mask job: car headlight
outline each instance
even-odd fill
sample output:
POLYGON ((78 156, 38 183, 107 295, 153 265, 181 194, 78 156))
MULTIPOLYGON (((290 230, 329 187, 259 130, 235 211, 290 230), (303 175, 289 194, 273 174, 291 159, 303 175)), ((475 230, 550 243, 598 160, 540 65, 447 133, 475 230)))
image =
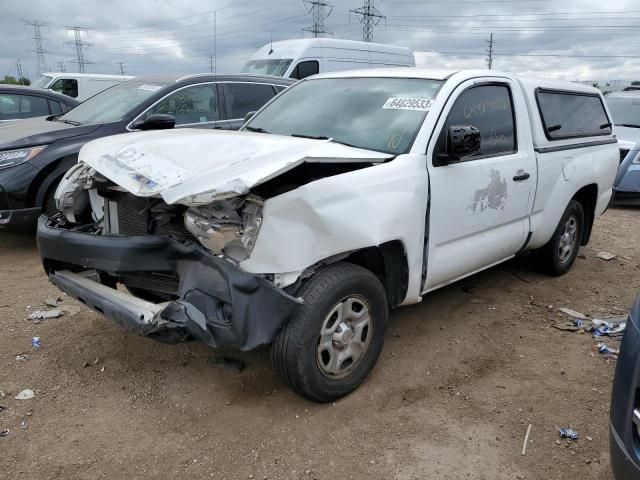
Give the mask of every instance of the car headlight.
POLYGON ((28 148, 4 151, 0 151, 0 169, 12 167, 26 162, 36 156, 46 148, 45 146, 37 146, 28 148))
POLYGON ((263 201, 251 195, 243 199, 238 197, 221 201, 211 205, 189 209, 184 215, 185 228, 206 248, 216 255, 223 254, 239 262, 249 258, 255 245, 262 221, 262 209, 263 201))

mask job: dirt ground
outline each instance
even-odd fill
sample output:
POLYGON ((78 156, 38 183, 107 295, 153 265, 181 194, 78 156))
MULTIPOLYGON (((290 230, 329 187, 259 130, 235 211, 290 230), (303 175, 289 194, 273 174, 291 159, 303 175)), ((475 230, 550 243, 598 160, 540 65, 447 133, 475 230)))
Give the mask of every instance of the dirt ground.
POLYGON ((535 272, 527 259, 517 259, 426 296, 422 304, 393 311, 382 356, 371 377, 356 393, 332 405, 316 405, 301 399, 281 385, 270 368, 266 351, 243 355, 248 367, 240 373, 213 365, 214 353, 198 343, 169 346, 130 334, 88 310, 35 324, 27 319, 29 312, 44 307, 43 299, 59 294, 40 269, 33 237, 0 232, 0 391, 0 430, 9 429, 9 434, 0 438, 0 477, 10 479, 184 478, 245 479, 551 479, 559 478, 611 480, 607 432, 610 388, 615 363, 593 353, 594 341, 590 335, 558 331, 550 326, 563 317, 556 309, 565 306, 594 316, 617 315, 627 311, 640 287, 640 209, 612 209, 596 223, 592 243, 584 249, 570 274, 552 279, 535 272), (578 442, 560 441, 555 427, 573 427, 581 433, 578 442), (28 387, 36 392, 32 400, 15 400, 15 394, 28 387), (609 263, 594 257, 602 249, 619 255, 609 263), (532 426, 526 457, 520 453, 528 424, 532 426), (31 337, 41 336, 41 349, 31 352, 31 337), (17 354, 29 355, 28 360, 16 361, 17 354))

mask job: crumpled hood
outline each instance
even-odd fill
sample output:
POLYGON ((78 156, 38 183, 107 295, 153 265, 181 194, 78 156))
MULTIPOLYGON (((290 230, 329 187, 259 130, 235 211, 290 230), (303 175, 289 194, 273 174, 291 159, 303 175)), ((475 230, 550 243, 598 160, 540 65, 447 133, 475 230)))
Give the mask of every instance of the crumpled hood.
POLYGON ((99 125, 76 126, 56 121, 47 121, 45 117, 37 117, 35 118, 13 121, 0 124, 0 150, 3 150, 50 144, 60 139, 73 137, 90 133, 97 129, 99 125))
POLYGON ((159 195, 169 204, 178 203, 190 206, 208 204, 214 200, 227 198, 248 193, 251 188, 289 170, 302 163, 352 163, 356 162, 379 163, 389 159, 392 155, 343 145, 326 141, 258 133, 193 129, 177 129, 166 131, 131 133, 102 138, 88 143, 80 151, 79 160, 86 163, 98 172, 135 195, 145 197, 159 195))

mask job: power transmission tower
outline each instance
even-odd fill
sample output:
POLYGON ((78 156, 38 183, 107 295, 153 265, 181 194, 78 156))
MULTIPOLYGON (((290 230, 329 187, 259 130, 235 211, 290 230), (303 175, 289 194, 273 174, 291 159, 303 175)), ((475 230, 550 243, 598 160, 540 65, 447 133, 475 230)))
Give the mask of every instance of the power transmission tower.
POLYGON ((125 75, 125 69, 124 67, 125 63, 123 62, 117 62, 120 68, 120 71, 121 75, 125 75))
POLYGON ((17 79, 22 86, 24 83, 23 78, 24 78, 21 61, 19 57, 16 65, 18 77, 17 79))
POLYGON ((495 42, 493 38, 493 33, 490 34, 490 39, 485 41, 487 44, 487 55, 486 60, 488 69, 492 69, 493 61, 493 47, 495 42))
POLYGON ((386 16, 381 13, 374 5, 374 0, 364 0, 364 6, 359 8, 350 10, 350 14, 352 13, 360 17, 359 21, 363 24, 363 41, 369 42, 373 40, 373 35, 374 27, 384 20, 386 25, 386 16))
POLYGON ((59 65, 60 72, 66 72, 65 62, 63 61, 58 61, 58 65, 59 65))
POLYGON ((33 27, 34 34, 33 39, 35 43, 35 50, 32 52, 36 53, 36 66, 37 74, 39 74, 46 70, 47 70, 45 58, 45 54, 51 53, 44 49, 41 28, 42 27, 48 26, 48 24, 37 20, 31 21, 24 21, 26 27, 30 26, 33 27))
POLYGON ((78 65, 78 69, 80 73, 85 73, 85 65, 89 64, 93 64, 94 62, 87 60, 84 56, 84 48, 89 46, 90 44, 82 40, 82 32, 85 32, 88 36, 88 29, 82 27, 76 26, 65 26, 67 32, 72 31, 74 32, 74 40, 64 43, 75 46, 76 54, 76 59, 75 63, 78 65))
POLYGON ((313 37, 316 38, 332 34, 328 31, 325 26, 325 20, 331 13, 333 9, 333 5, 322 0, 303 0, 308 13, 313 17, 313 26, 304 28, 303 30, 312 33, 313 37))
POLYGON ((214 54, 210 54, 209 56, 210 64, 210 73, 212 73, 214 72, 215 56, 214 54))

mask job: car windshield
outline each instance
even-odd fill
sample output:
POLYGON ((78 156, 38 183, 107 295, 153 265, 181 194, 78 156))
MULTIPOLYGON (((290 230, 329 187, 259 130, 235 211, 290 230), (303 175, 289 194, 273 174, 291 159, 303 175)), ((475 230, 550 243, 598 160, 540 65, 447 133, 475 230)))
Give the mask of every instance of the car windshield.
POLYGON ((38 88, 47 88, 47 87, 52 80, 52 77, 45 75, 41 75, 39 78, 32 83, 32 86, 38 88))
POLYGON ((289 66, 292 62, 292 59, 269 59, 267 60, 253 60, 246 63, 242 69, 242 73, 247 73, 259 75, 283 76, 289 66))
POLYGON ((121 120, 147 99, 163 89, 167 85, 152 82, 138 81, 127 81, 110 88, 90 98, 57 119, 57 120, 80 125, 115 122, 121 120))
POLYGON ((626 126, 635 126, 640 128, 640 96, 635 97, 605 97, 615 125, 626 126))
POLYGON ((284 135, 328 139, 353 146, 397 155, 408 152, 419 129, 443 81, 428 79, 392 78, 327 78, 302 81, 286 90, 247 123, 245 130, 284 135))

